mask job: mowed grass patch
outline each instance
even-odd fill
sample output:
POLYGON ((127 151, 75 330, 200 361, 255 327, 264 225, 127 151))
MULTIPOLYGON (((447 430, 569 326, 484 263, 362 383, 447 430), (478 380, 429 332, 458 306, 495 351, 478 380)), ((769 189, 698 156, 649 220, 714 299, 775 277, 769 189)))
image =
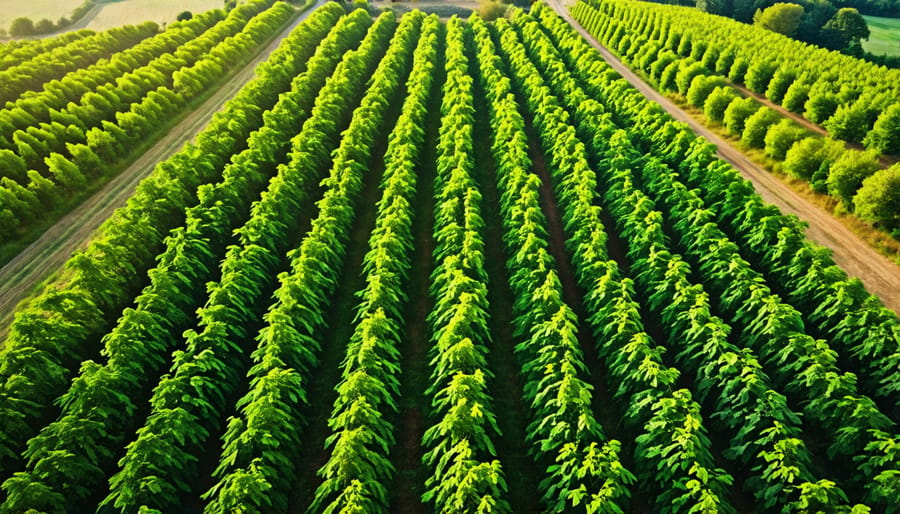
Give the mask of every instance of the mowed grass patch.
MULTIPOLYGON (((21 17, 27 17, 36 22, 45 18, 55 22, 62 17, 69 18, 74 11, 84 0, 0 0, 0 28, 8 30, 11 22, 15 19, 21 17)), ((165 3, 160 0, 159 3, 165 3)))
POLYGON ((868 41, 862 41, 862 45, 865 50, 876 55, 900 56, 900 18, 891 18, 868 16, 863 16, 870 30, 870 36, 868 41))
POLYGON ((184 11, 189 11, 195 14, 224 6, 223 0, 186 0, 175 2, 168 0, 121 0, 123 1, 104 2, 102 10, 97 15, 87 26, 88 29, 97 30, 104 30, 114 27, 131 24, 136 24, 148 21, 153 21, 161 24, 175 21, 178 14, 184 11))

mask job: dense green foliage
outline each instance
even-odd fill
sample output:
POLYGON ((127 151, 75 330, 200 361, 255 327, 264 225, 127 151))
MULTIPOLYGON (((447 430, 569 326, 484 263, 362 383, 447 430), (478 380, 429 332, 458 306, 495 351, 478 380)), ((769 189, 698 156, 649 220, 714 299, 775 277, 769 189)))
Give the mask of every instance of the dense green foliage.
MULTIPOLYGON (((247 58, 293 15, 293 9, 283 3, 274 4, 273 0, 257 0, 233 9, 225 19, 217 10, 184 24, 176 24, 150 46, 138 45, 115 55, 107 62, 68 74, 62 80, 45 84, 43 92, 22 99, 11 108, 0 111, 0 147, 14 152, 6 157, 25 167, 30 172, 8 175, 0 170, 0 236, 10 240, 20 237, 54 212, 53 208, 72 196, 79 194, 86 184, 104 178, 134 158, 132 151, 198 97, 233 68, 234 63, 247 58)), ((155 24, 149 24, 148 30, 155 31, 155 24)), ((0 73, 14 73, 17 67, 0 73)), ((73 59, 72 67, 77 67, 78 59, 73 59)))
MULTIPOLYGON (((193 284, 198 265, 191 264, 192 258, 180 254, 186 250, 208 259, 206 244, 225 244, 232 228, 223 228, 217 237, 209 234, 209 223, 230 222, 222 216, 236 216, 230 205, 218 205, 222 199, 217 194, 231 195, 232 186, 221 193, 208 186, 223 179, 223 169, 230 158, 244 149, 251 132, 263 125, 263 111, 277 102, 279 93, 290 86, 293 75, 301 68, 310 50, 290 48, 293 43, 310 41, 317 32, 297 31, 258 71, 258 77, 226 106, 192 144, 159 165, 151 176, 139 185, 134 196, 103 225, 94 241, 70 260, 64 278, 38 295, 27 308, 17 314, 6 337, 0 370, 3 383, 0 395, 0 417, 3 421, 3 430, 0 434, 0 469, 16 469, 8 462, 15 459, 25 441, 35 433, 34 420, 43 418, 52 400, 65 392, 67 384, 81 362, 97 352, 97 341, 110 321, 114 321, 141 288, 142 277, 161 254, 160 267, 174 274, 154 277, 175 295, 186 294, 187 289, 177 284, 193 284), (187 229, 174 232, 167 240, 166 233, 185 221, 185 211, 199 201, 207 207, 189 211, 187 229), (169 269, 170 261, 188 269, 169 269), (190 241, 193 231, 201 231, 196 241, 190 241), (161 253, 164 244, 170 247, 161 253)), ((159 308, 168 309, 170 300, 162 300, 159 308)), ((147 301, 160 297, 150 289, 147 301)), ((231 173, 243 174, 242 168, 233 167, 231 173)), ((162 323, 167 328, 177 317, 162 323)))
POLYGON ((788 36, 792 36, 796 31, 800 25, 801 19, 804 14, 804 10, 802 6, 790 3, 776 3, 762 10, 758 9, 754 15, 753 22, 765 29, 788 36))
MULTIPOLYGON (((575 512, 894 512, 900 462, 896 422, 900 414, 900 320, 832 262, 827 251, 805 240, 803 223, 766 204, 712 148, 633 89, 566 23, 542 3, 494 22, 452 19, 445 24, 420 12, 370 14, 328 3, 298 26, 248 84, 192 145, 160 165, 85 251, 70 259, 64 275, 17 315, 0 358, 0 468, 5 496, 0 512, 65 512, 82 507, 112 512, 170 512, 186 507, 207 512, 575 512), (500 427, 513 427, 522 439, 514 442, 500 427)), ((656 69, 700 105, 729 119, 748 142, 787 159, 796 175, 817 175, 830 150, 821 139, 800 139, 795 127, 772 118, 766 108, 726 109, 729 91, 695 70, 718 68, 719 60, 697 55, 691 63, 656 69)), ((849 200, 886 226, 897 167, 863 178, 848 171, 823 182, 846 192, 863 185, 849 200)))
POLYGON ((474 128, 474 82, 468 71, 464 26, 457 18, 447 25, 445 57, 446 78, 443 91, 436 192, 434 234, 436 246, 433 255, 435 265, 431 278, 434 307, 429 315, 433 345, 430 357, 432 368, 430 388, 435 423, 424 432, 422 442, 427 451, 423 456, 423 463, 433 472, 427 481, 423 500, 433 504, 435 512, 445 513, 462 512, 509 512, 504 468, 496 457, 495 441, 500 437, 491 392, 493 374, 486 362, 489 328, 488 279, 485 269, 484 223, 481 214, 482 196, 475 181, 474 128))
POLYGON ((900 70, 891 70, 851 57, 801 43, 770 31, 677 6, 619 0, 586 0, 578 3, 573 13, 605 45, 616 47, 621 39, 627 37, 641 44, 631 44, 629 52, 620 51, 627 62, 634 59, 634 52, 645 47, 655 48, 660 60, 669 51, 684 59, 691 58, 711 62, 716 55, 715 73, 724 75, 758 93, 766 93, 770 81, 779 73, 779 91, 787 91, 792 84, 800 83, 809 88, 805 117, 816 123, 824 123, 834 115, 838 107, 865 109, 868 114, 861 130, 835 136, 860 143, 879 117, 884 117, 900 96, 900 70), (733 63, 732 67, 719 66, 720 57, 727 55, 733 63), (737 63, 743 63, 744 71, 736 70, 737 63))
MULTIPOLYGON (((312 103, 313 96, 335 63, 336 50, 355 42, 366 25, 358 17, 355 29, 337 31, 323 41, 321 50, 306 63, 306 71, 293 80, 292 87, 271 110, 272 115, 222 173, 222 181, 205 190, 199 203, 188 210, 186 223, 170 237, 156 267, 149 272, 150 283, 136 300, 137 307, 126 311, 105 340, 106 366, 91 363, 84 366, 75 383, 90 384, 90 387, 74 387, 65 396, 62 416, 29 442, 29 473, 16 475, 7 486, 10 506, 23 505, 31 498, 24 494, 26 484, 42 483, 47 485, 42 494, 66 493, 65 499, 81 494, 68 489, 67 469, 77 463, 70 458, 67 463, 59 462, 65 452, 90 451, 99 457, 80 465, 79 487, 86 488, 115 464, 110 457, 103 457, 103 448, 122 443, 122 432, 134 430, 134 421, 130 416, 158 378, 166 361, 153 355, 174 349, 179 332, 186 328, 194 310, 202 304, 197 294, 183 294, 191 290, 191 284, 208 282, 236 221, 248 211, 251 194, 257 193, 287 152, 286 143, 299 128, 312 103), (63 436, 78 432, 77 427, 91 427, 96 434, 76 441, 63 436), (128 392, 123 395, 91 395, 91 389, 128 392), (250 162, 259 171, 255 174, 248 173, 250 162), (46 476, 40 470, 59 470, 46 476)), ((295 45, 294 66, 298 70, 314 46, 340 15, 340 9, 324 9, 304 23, 304 30, 297 31, 289 41, 295 45)))
POLYGON ((895 101, 900 92, 890 80, 900 80, 898 73, 830 54, 812 47, 798 47, 753 28, 711 17, 706 20, 716 28, 710 32, 700 32, 691 24, 693 20, 679 8, 616 0, 583 0, 572 9, 575 17, 604 44, 618 51, 624 62, 650 79, 661 92, 681 94, 692 105, 702 108, 709 121, 720 124, 746 148, 764 149, 767 156, 783 163, 783 169, 790 175, 807 180, 815 191, 834 195, 848 212, 853 210, 851 199, 865 178, 881 166, 871 164, 877 157, 856 149, 847 148, 833 139, 862 142, 872 151, 892 153, 900 142, 900 105, 895 101), (822 125, 829 133, 825 139, 793 122, 776 110, 763 105, 751 95, 745 97, 725 82, 724 75, 734 82, 742 82, 750 91, 822 125), (751 34, 767 42, 746 43, 751 34), (810 62, 802 62, 794 53, 807 56, 810 62), (734 33, 741 35, 737 43, 728 38, 734 33), (847 72, 844 67, 851 64, 856 71, 847 72), (640 44, 621 45, 626 39, 640 44), (865 79, 852 73, 870 73, 865 79), (748 53, 751 46, 758 53, 748 53), (837 152, 843 155, 839 163, 837 152))

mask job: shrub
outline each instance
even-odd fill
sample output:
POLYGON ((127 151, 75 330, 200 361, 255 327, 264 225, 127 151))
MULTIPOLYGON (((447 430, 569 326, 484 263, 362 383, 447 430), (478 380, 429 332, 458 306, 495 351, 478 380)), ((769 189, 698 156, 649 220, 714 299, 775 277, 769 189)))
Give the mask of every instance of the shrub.
POLYGON ((777 69, 777 64, 771 61, 764 60, 756 63, 747 70, 744 81, 748 89, 759 94, 765 93, 767 86, 772 79, 777 69))
POLYGON ((675 81, 678 93, 682 95, 686 95, 694 77, 705 75, 707 71, 702 64, 691 59, 688 59, 681 62, 675 81))
POLYGON ((827 179, 827 189, 829 194, 838 198, 848 210, 852 210, 852 199, 862 185, 863 180, 875 173, 880 167, 875 153, 870 151, 865 152, 853 150, 847 150, 831 165, 827 179))
POLYGON ((692 105, 696 107, 703 107, 706 100, 712 92, 714 90, 719 87, 725 86, 725 79, 719 76, 713 76, 700 75, 694 76, 689 88, 687 89, 686 96, 687 101, 692 105))
POLYGON ((863 180, 862 185, 853 198, 856 213, 859 218, 882 227, 890 232, 900 229, 900 180, 900 164, 895 164, 889 168, 878 171, 863 180))
POLYGON ((744 145, 755 148, 762 148, 765 143, 765 137, 770 127, 777 123, 782 117, 778 112, 768 107, 762 107, 746 119, 744 130, 743 129, 741 140, 744 145))
POLYGON ((900 102, 890 106, 882 112, 874 124, 873 128, 864 139, 866 148, 873 149, 883 153, 900 155, 900 102))
POLYGON ((731 86, 716 87, 708 96, 704 104, 704 113, 709 119, 720 123, 723 121, 725 112, 727 108, 735 99, 740 98, 731 86))

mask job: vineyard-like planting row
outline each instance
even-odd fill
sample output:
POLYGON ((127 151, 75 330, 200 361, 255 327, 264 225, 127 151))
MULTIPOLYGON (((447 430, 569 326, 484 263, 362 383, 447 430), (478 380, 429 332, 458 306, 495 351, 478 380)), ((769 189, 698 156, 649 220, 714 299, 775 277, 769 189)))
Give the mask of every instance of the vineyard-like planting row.
MULTIPOLYGON (((269 0, 256 0, 237 7, 225 15, 220 11, 211 11, 187 22, 174 24, 166 31, 113 55, 110 59, 76 71, 43 85, 43 90, 22 97, 0 112, 0 237, 9 241, 28 233, 36 224, 44 222, 57 206, 133 158, 134 149, 185 108, 190 101, 198 97, 236 65, 249 56, 293 15, 294 10, 286 4, 269 0)), ((86 38, 55 50, 63 56, 69 51, 76 56, 86 52, 68 48, 90 40, 86 38)), ((155 31, 155 24, 143 25, 145 38, 155 31)), ((79 63, 78 59, 68 57, 66 62, 79 63)), ((17 67, 0 73, 13 73, 17 67)), ((59 61, 60 56, 47 57, 59 61)))
POLYGON ((802 224, 767 205, 711 148, 618 77, 574 30, 542 3, 495 22, 387 12, 375 17, 328 2, 299 26, 193 144, 160 165, 85 251, 72 257, 62 278, 15 316, 0 359, 0 512, 65 512, 97 507, 103 512, 202 510, 206 512, 749 512, 893 512, 900 489, 900 449, 896 442, 900 380, 900 321, 804 237, 802 224))
POLYGON ((795 60, 793 50, 780 51, 777 55, 747 51, 747 33, 764 40, 766 48, 798 45, 789 38, 720 17, 694 12, 716 29, 708 33, 697 33, 692 19, 679 8, 670 9, 643 2, 620 2, 616 0, 583 0, 572 7, 572 14, 587 30, 664 93, 677 93, 693 106, 702 110, 708 121, 727 130, 744 148, 761 150, 790 176, 809 182, 815 191, 832 195, 848 210, 890 232, 900 228, 892 195, 883 191, 900 176, 900 164, 883 172, 878 153, 900 154, 900 106, 896 84, 900 77, 895 70, 883 70, 861 60, 818 49, 804 61, 795 60), (726 81, 726 77, 736 84, 746 84, 747 88, 828 129, 828 137, 823 137, 751 97, 746 97, 726 81), (833 138, 865 142, 869 151, 846 148, 844 143, 833 138), (743 34, 738 43, 723 40, 725 33, 743 34), (856 66, 845 74, 849 61, 856 66))
POLYGON ((595 20, 599 31, 619 48, 621 53, 630 55, 640 50, 642 58, 665 54, 666 64, 685 58, 684 65, 726 76, 730 79, 826 128, 833 137, 854 142, 865 142, 867 146, 887 153, 900 154, 900 141, 890 135, 896 129, 900 106, 900 71, 804 43, 762 28, 680 6, 667 6, 646 2, 630 2, 619 0, 589 0, 585 3, 597 8, 603 20, 595 20))

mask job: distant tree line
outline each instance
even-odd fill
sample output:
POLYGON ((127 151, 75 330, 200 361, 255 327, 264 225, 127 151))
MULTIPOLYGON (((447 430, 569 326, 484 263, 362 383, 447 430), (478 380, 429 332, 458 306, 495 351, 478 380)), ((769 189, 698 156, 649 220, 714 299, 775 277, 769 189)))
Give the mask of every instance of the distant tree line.
MULTIPOLYGON (((819 16, 823 12, 830 12, 832 16, 841 8, 852 8, 865 15, 893 17, 900 16, 900 0, 802 0, 793 2, 802 5, 808 14, 815 8, 819 11, 819 16)), ((685 5, 695 5, 700 9, 710 13, 725 16, 749 23, 757 10, 763 10, 775 4, 778 0, 662 0, 657 3, 663 3, 685 5)))
POLYGON ((46 34, 62 30, 72 25, 82 18, 94 7, 95 3, 91 0, 86 0, 80 5, 74 9, 70 17, 61 17, 55 23, 49 19, 45 18, 41 19, 36 22, 27 17, 20 17, 13 20, 10 25, 8 32, 9 36, 17 38, 46 34))
MULTIPOLYGON (((786 35, 798 40, 866 59, 877 64, 900 68, 900 58, 874 55, 863 50, 861 41, 868 39, 870 32, 861 13, 882 16, 900 16, 900 0, 791 0, 790 4, 771 0, 694 0, 696 7, 702 11, 727 17, 746 23, 753 23, 786 35)), ((659 3, 676 3, 682 5, 690 5, 690 0, 665 0, 659 3)))

